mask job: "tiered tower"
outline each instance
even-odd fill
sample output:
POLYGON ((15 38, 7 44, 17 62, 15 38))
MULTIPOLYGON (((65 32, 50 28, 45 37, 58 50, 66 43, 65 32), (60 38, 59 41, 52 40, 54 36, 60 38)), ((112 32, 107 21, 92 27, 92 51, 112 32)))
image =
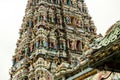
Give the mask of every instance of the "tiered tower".
POLYGON ((88 60, 89 54, 86 54, 86 51, 92 46, 88 45, 91 44, 93 40, 96 36, 96 29, 92 20, 88 12, 86 5, 83 0, 28 0, 28 2, 23 20, 20 31, 19 32, 20 36, 17 42, 17 46, 15 51, 15 55, 13 57, 13 63, 10 74, 11 74, 11 80, 64 80, 80 71, 84 67, 80 67, 86 64, 88 60))

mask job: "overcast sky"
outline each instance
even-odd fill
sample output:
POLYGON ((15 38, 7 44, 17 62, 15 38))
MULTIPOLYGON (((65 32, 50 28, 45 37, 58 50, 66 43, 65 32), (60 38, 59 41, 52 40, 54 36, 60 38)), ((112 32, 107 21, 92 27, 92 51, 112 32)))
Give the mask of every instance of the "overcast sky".
MULTIPOLYGON (((17 40, 19 36, 19 34, 18 34, 22 21, 24 14, 25 14, 24 11, 26 7, 27 0, 0 0, 0 80, 8 80, 9 78, 9 72, 8 72, 10 67, 11 67, 12 62, 11 61, 12 56, 14 53, 16 45, 17 40)), ((88 7, 89 13, 92 17, 93 21, 94 21, 97 28, 97 33, 102 33, 104 36, 105 31, 113 24, 120 19, 120 0, 85 0, 85 3, 86 1, 88 7)))

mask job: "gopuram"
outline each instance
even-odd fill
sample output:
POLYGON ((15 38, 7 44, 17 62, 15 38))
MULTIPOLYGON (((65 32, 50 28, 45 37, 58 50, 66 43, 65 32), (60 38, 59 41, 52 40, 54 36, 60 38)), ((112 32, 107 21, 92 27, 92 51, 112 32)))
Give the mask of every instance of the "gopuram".
POLYGON ((97 35, 96 32, 96 28, 93 21, 92 21, 91 17, 88 13, 88 10, 84 1, 85 0, 28 0, 28 2, 25 11, 25 15, 22 22, 21 27, 19 31, 19 39, 17 40, 15 52, 12 59, 13 64, 11 68, 10 75, 10 80, 81 80, 85 79, 88 75, 83 78, 78 78, 83 75, 79 75, 87 69, 89 73, 90 72, 89 76, 93 74, 94 73, 96 73, 96 69, 89 69, 90 62, 92 63, 90 60, 92 55, 90 54, 92 53, 101 47, 100 42, 103 39, 101 35, 97 35), (78 73, 78 76, 74 76, 77 75, 78 73))

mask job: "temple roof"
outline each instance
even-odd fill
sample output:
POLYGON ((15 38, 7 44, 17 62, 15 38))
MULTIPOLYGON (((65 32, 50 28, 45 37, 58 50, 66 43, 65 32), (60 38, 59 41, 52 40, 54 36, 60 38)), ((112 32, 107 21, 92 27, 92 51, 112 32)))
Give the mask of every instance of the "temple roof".
POLYGON ((91 58, 90 56, 90 61, 91 65, 90 66, 96 69, 96 68, 102 70, 104 69, 115 72, 120 72, 120 67, 119 69, 120 65, 120 61, 119 63, 120 59, 120 54, 119 56, 120 50, 120 44, 119 46, 120 42, 120 36, 119 38, 120 32, 120 21, 117 21, 115 24, 110 27, 106 33, 106 34, 102 41, 100 42, 101 48, 98 49, 93 52, 91 58))

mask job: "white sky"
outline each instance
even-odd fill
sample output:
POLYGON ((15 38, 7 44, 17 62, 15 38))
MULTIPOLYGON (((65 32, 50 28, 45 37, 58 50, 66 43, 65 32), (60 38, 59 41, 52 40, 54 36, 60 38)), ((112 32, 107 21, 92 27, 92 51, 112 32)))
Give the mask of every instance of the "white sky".
MULTIPOLYGON (((12 56, 14 53, 16 47, 16 43, 19 36, 19 34, 18 34, 22 21, 24 14, 25 14, 24 11, 26 7, 27 0, 0 0, 0 80, 8 80, 9 78, 9 72, 8 72, 10 67, 11 67, 12 62, 11 60, 12 56)), ((120 5, 120 0, 84 0, 86 1, 89 12, 89 13, 94 21, 97 28, 98 33, 102 33, 104 36, 105 31, 113 24, 120 19, 120 5)))

